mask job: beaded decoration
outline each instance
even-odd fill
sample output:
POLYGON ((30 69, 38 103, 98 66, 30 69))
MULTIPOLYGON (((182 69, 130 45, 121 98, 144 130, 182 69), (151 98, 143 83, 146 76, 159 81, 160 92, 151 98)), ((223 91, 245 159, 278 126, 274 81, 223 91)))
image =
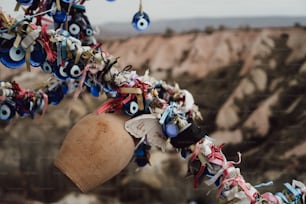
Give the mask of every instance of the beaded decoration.
MULTIPOLYGON (((76 97, 84 90, 89 91, 95 98, 104 93, 110 100, 97 109, 97 113, 122 111, 132 118, 125 123, 125 129, 134 137, 140 139, 136 147, 133 160, 141 167, 150 163, 149 158, 151 147, 157 147, 164 151, 168 142, 175 148, 179 150, 183 158, 188 160, 188 175, 194 176, 194 188, 198 187, 203 181, 207 186, 216 185, 218 189, 217 196, 221 202, 240 204, 305 204, 306 187, 302 182, 294 180, 290 183, 285 183, 284 191, 273 194, 269 192, 261 194, 256 189, 267 184, 253 186, 244 179, 236 165, 241 162, 241 154, 238 152, 238 162, 228 161, 222 151, 223 145, 215 145, 212 139, 208 137, 204 130, 196 125, 196 121, 203 119, 192 95, 188 90, 181 89, 178 84, 170 85, 165 82, 151 77, 148 72, 140 76, 128 66, 122 69, 117 68, 117 58, 102 50, 100 45, 95 39, 93 29, 86 15, 85 0, 72 1, 68 0, 17 0, 16 10, 22 6, 25 11, 25 18, 18 20, 0 10, 0 61, 6 68, 17 69, 25 64, 29 72, 32 67, 39 67, 44 73, 55 76, 47 85, 38 90, 22 89, 16 81, 0 81, 0 120, 8 121, 17 116, 34 118, 35 114, 43 115, 46 111, 49 104, 55 105, 59 104, 66 94, 73 91, 76 97), (43 21, 49 22, 52 18, 52 30, 43 21), (70 89, 70 84, 74 84, 75 90, 70 89)), ((142 31, 146 30, 150 24, 149 16, 142 10, 142 4, 140 0, 140 9, 135 15, 132 22, 135 29, 142 31)))

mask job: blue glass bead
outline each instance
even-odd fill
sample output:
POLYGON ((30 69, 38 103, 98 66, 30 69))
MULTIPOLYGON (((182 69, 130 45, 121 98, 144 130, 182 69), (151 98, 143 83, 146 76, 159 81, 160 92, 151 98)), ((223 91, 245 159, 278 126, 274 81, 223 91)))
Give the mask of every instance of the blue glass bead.
POLYGON ((16 0, 17 2, 25 6, 31 5, 33 2, 33 0, 16 0))
POLYGON ((79 79, 82 75, 82 70, 84 69, 84 65, 80 64, 82 63, 75 64, 74 61, 75 60, 70 60, 68 64, 66 69, 67 69, 68 76, 73 79, 79 79))
POLYGON ((54 105, 55 105, 59 104, 64 97, 64 92, 61 86, 57 86, 59 87, 56 87, 52 90, 48 91, 47 96, 48 94, 48 103, 54 105))
POLYGON ((105 0, 109 2, 114 2, 116 0, 105 0))
POLYGON ((34 48, 32 52, 31 53, 30 59, 30 63, 33 67, 37 67, 41 66, 44 62, 47 56, 44 49, 43 48, 41 44, 37 42, 34 46, 34 48))
POLYGON ((149 28, 150 24, 150 20, 148 14, 144 12, 139 12, 139 11, 133 16, 132 23, 133 27, 138 31, 145 31, 149 28))
POLYGON ((65 11, 59 11, 57 10, 53 16, 54 21, 57 23, 64 23, 66 21, 67 17, 67 15, 65 11))
POLYGON ((0 120, 6 121, 9 120, 15 116, 16 111, 15 111, 16 109, 15 104, 14 102, 9 100, 6 100, 0 103, 0 120))
POLYGON ((100 96, 101 90, 101 86, 98 84, 92 84, 90 87, 90 91, 93 96, 98 97, 100 96))
POLYGON ((148 159, 147 152, 150 148, 151 147, 143 143, 142 144, 138 146, 136 150, 134 152, 135 158, 134 160, 139 167, 142 167, 149 163, 148 159))
POLYGON ((138 147, 135 151, 135 155, 137 156, 141 156, 139 157, 144 156, 145 156, 145 150, 144 149, 140 147, 139 149, 138 147))
POLYGON ((168 137, 172 138, 177 136, 179 133, 179 129, 176 124, 174 124, 170 122, 171 123, 167 123, 165 126, 165 133, 168 137))
POLYGON ((137 113, 139 109, 138 105, 136 101, 131 101, 125 104, 124 105, 124 112, 128 115, 132 116, 136 114, 137 113))
POLYGON ((50 61, 45 61, 41 66, 42 71, 49 74, 53 73, 53 67, 56 67, 56 63, 48 62, 50 61))
POLYGON ((85 34, 88 38, 89 37, 93 35, 93 30, 89 25, 85 30, 85 34))
POLYGON ((15 47, 11 47, 8 53, 2 53, 0 59, 1 63, 5 66, 12 69, 20 68, 25 62, 25 54, 24 50, 20 47, 16 48, 15 47))
POLYGON ((62 83, 61 85, 61 89, 63 93, 64 94, 68 94, 69 90, 68 84, 66 83, 62 83))
POLYGON ((73 23, 70 24, 68 28, 70 34, 74 37, 78 38, 80 34, 81 30, 81 28, 78 24, 73 22, 73 23))
POLYGON ((54 67, 53 71, 54 71, 53 73, 56 78, 60 80, 65 80, 69 78, 68 73, 67 67, 67 63, 63 66, 61 65, 54 67))

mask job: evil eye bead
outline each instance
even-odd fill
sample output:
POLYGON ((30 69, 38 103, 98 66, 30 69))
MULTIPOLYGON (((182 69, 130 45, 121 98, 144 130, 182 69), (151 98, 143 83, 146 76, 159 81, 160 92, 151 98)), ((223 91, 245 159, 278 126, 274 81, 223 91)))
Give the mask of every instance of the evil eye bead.
POLYGON ((25 62, 25 54, 24 50, 20 47, 16 48, 15 47, 11 47, 8 53, 2 55, 0 59, 1 63, 5 66, 9 68, 15 69, 21 67, 25 62))
POLYGON ((53 16, 54 21, 57 23, 64 23, 67 19, 67 15, 65 11, 59 11, 57 10, 53 16))
POLYGON ((40 43, 36 43, 34 46, 34 48, 32 52, 31 53, 30 59, 30 63, 33 67, 37 67, 41 66, 44 62, 47 56, 45 52, 45 51, 40 43))
POLYGON ((54 73, 54 76, 60 80, 65 80, 69 77, 67 71, 67 62, 63 67, 62 65, 56 68, 53 73, 54 73))
POLYGON ((12 60, 17 62, 23 60, 25 58, 25 54, 24 50, 20 47, 17 48, 13 47, 12 47, 9 52, 9 55, 12 60))
POLYGON ((82 75, 82 71, 79 65, 74 65, 72 66, 71 66, 68 72, 70 78, 76 79, 80 77, 82 75))
POLYGON ((124 109, 125 113, 131 116, 135 115, 138 111, 139 109, 137 102, 133 101, 130 102, 126 104, 124 109))
POLYGON ((28 6, 32 4, 33 2, 33 0, 17 0, 17 2, 25 6, 28 6))
POLYGON ((73 23, 69 25, 69 33, 74 36, 76 36, 80 34, 81 29, 79 25, 75 23, 73 23))
POLYGON ((51 63, 47 61, 46 61, 42 64, 41 68, 43 72, 50 74, 53 72, 53 68, 51 63))
POLYGON ((132 24, 134 28, 138 31, 145 31, 149 28, 150 24, 150 20, 148 15, 146 14, 148 13, 142 12, 137 12, 134 16, 132 20, 132 24))
POLYGON ((9 120, 15 116, 15 112, 16 112, 14 108, 13 104, 6 101, 2 103, 0 103, 0 120, 6 121, 9 120))
POLYGON ((93 31, 92 28, 88 27, 87 29, 86 27, 85 34, 87 36, 92 36, 93 35, 93 31))

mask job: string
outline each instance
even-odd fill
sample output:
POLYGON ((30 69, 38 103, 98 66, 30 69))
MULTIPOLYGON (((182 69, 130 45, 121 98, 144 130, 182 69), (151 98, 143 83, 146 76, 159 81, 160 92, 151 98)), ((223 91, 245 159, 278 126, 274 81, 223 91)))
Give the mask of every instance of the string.
POLYGON ((1 28, 0 33, 7 33, 12 30, 16 28, 17 26, 18 28, 18 25, 25 21, 33 19, 35 17, 47 14, 48 13, 54 11, 54 8, 47 10, 40 13, 35 14, 30 16, 27 16, 13 24, 12 26, 6 29, 2 29, 1 28))
POLYGON ((139 7, 139 11, 142 15, 143 11, 142 4, 142 0, 140 0, 139 7))

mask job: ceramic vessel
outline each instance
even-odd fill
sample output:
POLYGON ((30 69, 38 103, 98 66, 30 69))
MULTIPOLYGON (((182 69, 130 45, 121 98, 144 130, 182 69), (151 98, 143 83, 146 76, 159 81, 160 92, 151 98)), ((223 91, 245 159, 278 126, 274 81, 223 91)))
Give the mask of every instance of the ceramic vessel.
POLYGON ((69 132, 65 139, 55 160, 55 166, 59 168, 62 172, 72 180, 81 191, 87 192, 102 184, 116 175, 127 166, 133 156, 135 145, 133 139, 124 128, 124 124, 129 118, 122 114, 117 114, 103 113, 101 114, 91 113, 79 121, 69 132))

